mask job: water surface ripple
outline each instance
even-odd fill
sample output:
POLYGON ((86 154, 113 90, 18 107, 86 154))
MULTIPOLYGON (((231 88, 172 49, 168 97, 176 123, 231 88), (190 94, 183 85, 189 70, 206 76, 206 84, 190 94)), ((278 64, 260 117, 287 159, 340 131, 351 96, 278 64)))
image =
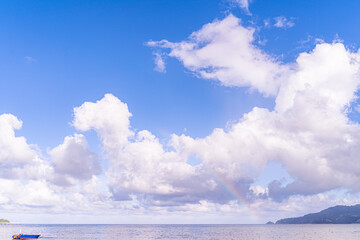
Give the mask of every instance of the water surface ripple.
POLYGON ((10 225, 0 225, 0 240, 10 240, 12 235, 19 233, 20 230, 25 233, 34 234, 41 234, 42 239, 65 240, 75 240, 79 239, 86 240, 112 240, 116 239, 127 240, 170 239, 196 239, 213 240, 217 239, 226 240, 233 240, 237 239, 246 240, 340 240, 344 239, 349 240, 360 240, 360 224, 342 225, 245 225, 30 225, 10 224, 10 225))

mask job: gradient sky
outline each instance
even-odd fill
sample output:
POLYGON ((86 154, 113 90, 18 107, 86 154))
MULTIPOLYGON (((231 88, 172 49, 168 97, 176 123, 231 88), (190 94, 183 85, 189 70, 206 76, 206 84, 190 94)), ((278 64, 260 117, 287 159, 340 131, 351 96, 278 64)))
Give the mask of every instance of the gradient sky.
POLYGON ((338 204, 355 204, 359 202, 360 150, 360 107, 357 96, 360 84, 360 32, 355 29, 360 23, 360 1, 319 1, 211 0, 187 1, 26 1, 10 0, 0 2, 0 209, 1 217, 19 223, 262 223, 318 210, 338 204))

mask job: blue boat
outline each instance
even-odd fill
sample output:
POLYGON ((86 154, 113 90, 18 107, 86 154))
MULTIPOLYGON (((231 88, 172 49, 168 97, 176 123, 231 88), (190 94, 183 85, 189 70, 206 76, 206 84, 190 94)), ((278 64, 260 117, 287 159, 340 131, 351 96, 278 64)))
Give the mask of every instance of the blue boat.
POLYGON ((35 235, 23 234, 19 234, 17 235, 13 235, 13 239, 36 239, 40 237, 40 235, 35 235))

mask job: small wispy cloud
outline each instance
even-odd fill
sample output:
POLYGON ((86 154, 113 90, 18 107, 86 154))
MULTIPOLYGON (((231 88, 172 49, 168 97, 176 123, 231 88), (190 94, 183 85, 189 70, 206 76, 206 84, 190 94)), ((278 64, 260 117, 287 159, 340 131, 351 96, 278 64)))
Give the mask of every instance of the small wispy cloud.
POLYGON ((264 27, 267 28, 271 26, 271 20, 269 19, 265 19, 264 22, 264 27))
POLYGON ((300 45, 304 45, 310 43, 312 40, 313 42, 314 37, 312 35, 308 34, 307 35, 306 39, 299 40, 298 42, 300 45))
POLYGON ((163 54, 156 52, 154 52, 153 55, 155 56, 154 60, 155 64, 155 68, 154 69, 159 72, 165 73, 166 71, 165 63, 163 58, 163 54))
POLYGON ((315 42, 316 44, 320 44, 325 43, 325 40, 324 40, 320 38, 315 38, 315 42))
POLYGON ((242 9, 244 10, 247 15, 252 15, 249 9, 249 6, 252 1, 253 0, 230 0, 230 1, 238 6, 242 9))
POLYGON ((35 62, 38 61, 34 58, 30 56, 25 56, 24 59, 26 62, 35 62))
POLYGON ((291 18, 287 18, 283 16, 279 16, 274 18, 275 22, 274 27, 287 29, 292 27, 296 24, 292 21, 295 19, 291 18))

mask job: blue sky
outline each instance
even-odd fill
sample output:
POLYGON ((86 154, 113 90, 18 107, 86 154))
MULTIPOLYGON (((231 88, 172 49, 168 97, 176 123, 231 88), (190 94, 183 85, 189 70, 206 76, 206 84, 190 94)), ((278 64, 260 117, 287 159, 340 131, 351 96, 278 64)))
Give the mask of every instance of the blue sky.
POLYGON ((355 158, 357 152, 359 112, 356 95, 360 81, 357 70, 360 33, 355 29, 360 23, 359 15, 360 1, 265 1, 261 0, 149 1, 1 1, 0 6, 0 114, 10 114, 18 119, 2 115, 4 119, 0 131, 11 132, 0 138, 0 163, 4 170, 0 177, 6 183, 32 190, 32 184, 41 184, 45 198, 32 206, 25 201, 10 200, 6 191, 0 192, 0 206, 7 217, 16 222, 30 222, 33 209, 41 208, 41 217, 33 218, 34 222, 67 222, 71 217, 74 223, 88 223, 70 202, 77 189, 93 189, 81 191, 81 199, 86 199, 86 206, 103 216, 100 223, 125 223, 124 216, 132 216, 131 223, 144 223, 138 216, 148 219, 157 215, 157 222, 258 223, 275 220, 271 209, 276 209, 276 216, 290 216, 336 204, 357 204, 359 189, 355 186, 358 162, 355 158), (154 185, 144 185, 156 171, 158 165, 165 177, 154 180, 154 185), (223 177, 238 193, 245 196, 243 201, 220 183, 223 177), (320 180, 328 181, 333 170, 340 168, 333 185, 325 186, 320 180), (163 71, 156 71, 156 53, 165 63, 163 71), (197 39, 188 38, 192 34, 200 33, 207 25, 211 34, 204 33, 197 39), (325 67, 338 66, 337 71, 309 68, 315 64, 321 66, 325 67), (29 173, 28 165, 36 166, 43 175, 29 173), (62 211, 51 206, 59 201, 66 202, 62 211), (215 28, 217 24, 222 28, 234 31, 232 36, 215 28), (310 168, 319 170, 309 173, 320 177, 311 178, 304 173, 310 168), (238 47, 234 37, 244 38, 244 44, 238 47), (209 51, 207 46, 219 49, 218 56, 209 51), (292 101, 290 96, 296 96, 292 107, 286 106, 292 101), (310 204, 315 199, 321 199, 320 204, 310 204), (180 48, 188 43, 192 50, 180 48), (85 101, 93 103, 92 107, 84 106, 85 101), (25 210, 23 215, 18 213, 15 208, 25 210), (20 119, 23 127, 14 127, 20 119), (152 167, 136 171, 146 164, 152 167), (171 171, 178 168, 183 169, 176 174, 171 171), (302 89, 301 84, 315 87, 302 89), (302 206, 301 202, 309 203, 308 207, 302 206), (252 219, 252 211, 259 213, 252 219), (57 221, 54 214, 62 214, 57 221), (340 147, 330 150, 332 144, 340 147), (325 62, 333 57, 334 63, 325 62), (216 135, 217 128, 224 132, 216 135), (351 171, 343 165, 353 166, 351 171), (294 145, 284 146, 291 141, 294 145))
POLYGON ((215 17, 225 15, 217 12, 227 10, 218 1, 199 3, 187 2, 171 3, 146 1, 142 2, 102 2, 98 1, 77 3, 60 1, 55 4, 48 2, 13 2, 3 3, 4 37, 1 44, 7 54, 3 56, 5 86, 1 95, 5 98, 0 102, 6 102, 2 108, 2 112, 10 112, 16 114, 25 122, 32 121, 23 127, 24 134, 31 134, 37 144, 47 148, 50 141, 54 147, 66 135, 71 132, 70 125, 72 108, 86 101, 99 99, 106 93, 112 93, 128 103, 134 114, 132 127, 149 129, 165 136, 173 132, 181 133, 185 127, 200 136, 205 135, 215 126, 222 127, 229 119, 238 119, 249 107, 243 106, 240 110, 234 111, 239 105, 230 104, 235 101, 243 102, 246 97, 250 103, 257 97, 245 95, 241 89, 224 89, 208 82, 204 82, 184 72, 183 68, 174 62, 166 75, 153 71, 154 66, 150 49, 144 45, 149 39, 160 39, 170 36, 171 39, 180 39, 215 17), (203 118, 212 121, 210 126, 203 126, 203 118), (221 118, 215 116, 224 114, 228 115, 221 118), (202 11, 201 17, 194 13, 202 11), (14 92, 18 93, 21 97, 16 96, 14 92), (26 57, 33 59, 29 61, 26 57))
POLYGON ((246 94, 247 89, 230 89, 195 78, 174 61, 167 62, 168 71, 165 75, 154 72, 151 51, 143 44, 151 39, 170 39, 174 41, 181 40, 190 33, 216 18, 222 18, 231 12, 242 18, 245 23, 253 19, 260 27, 265 19, 280 16, 293 17, 296 27, 287 30, 279 29, 263 29, 258 34, 259 39, 267 39, 267 44, 261 48, 287 60, 293 60, 300 51, 309 50, 313 45, 302 46, 299 42, 307 40, 309 36, 332 42, 337 33, 349 46, 356 46, 360 35, 351 27, 357 25, 359 20, 356 15, 359 3, 352 1, 341 3, 337 1, 274 2, 254 1, 250 6, 253 16, 247 16, 241 9, 231 8, 227 1, 185 1, 168 3, 159 1, 96 1, 84 2, 62 1, 49 2, 41 1, 2 1, 1 6, 1 29, 2 63, 1 112, 8 112, 20 117, 26 123, 22 130, 27 137, 43 147, 47 147, 49 142, 54 146, 67 134, 72 131, 67 124, 71 119, 72 108, 87 100, 97 100, 105 93, 112 93, 130 105, 134 116, 132 125, 136 128, 150 129, 156 133, 167 135, 166 131, 180 133, 185 127, 195 136, 204 136, 215 127, 222 127, 228 120, 236 120, 254 106, 271 106, 273 101, 257 96, 246 94), (209 123, 204 125, 202 118, 209 119, 209 123), (184 117, 177 117, 190 115, 191 119, 184 117))
POLYGON ((356 46, 360 35, 350 26, 355 26, 359 20, 356 16, 359 3, 355 1, 341 3, 337 1, 297 2, 287 3, 283 1, 276 2, 254 1, 250 6, 253 17, 246 16, 241 9, 231 8, 227 1, 186 1, 166 3, 159 1, 94 1, 88 2, 58 1, 53 2, 21 1, 4 1, 1 8, 2 36, 1 43, 3 55, 1 57, 3 72, 1 108, 2 112, 14 113, 26 123, 22 130, 30 139, 44 147, 48 146, 49 140, 54 146, 67 134, 71 132, 67 123, 71 120, 71 109, 85 101, 98 99, 105 93, 113 93, 131 106, 134 116, 132 125, 136 128, 150 129, 159 135, 163 131, 181 133, 185 126, 195 136, 205 136, 215 127, 223 127, 228 120, 236 120, 254 106, 262 106, 271 107, 273 101, 246 93, 247 89, 230 89, 195 78, 174 61, 167 62, 168 71, 165 75, 154 72, 151 51, 143 44, 151 39, 170 39, 174 41, 181 40, 190 33, 216 18, 222 18, 231 12, 242 18, 245 23, 254 19, 261 26, 264 19, 280 16, 294 16, 295 27, 287 30, 279 29, 264 29, 258 33, 258 38, 268 40, 263 49, 291 61, 300 51, 309 50, 312 46, 301 46, 300 42, 307 40, 309 36, 321 38, 331 42, 337 34, 350 46, 356 46), (204 118, 212 122, 203 125, 204 118), (179 116, 191 115, 191 119, 179 116))

